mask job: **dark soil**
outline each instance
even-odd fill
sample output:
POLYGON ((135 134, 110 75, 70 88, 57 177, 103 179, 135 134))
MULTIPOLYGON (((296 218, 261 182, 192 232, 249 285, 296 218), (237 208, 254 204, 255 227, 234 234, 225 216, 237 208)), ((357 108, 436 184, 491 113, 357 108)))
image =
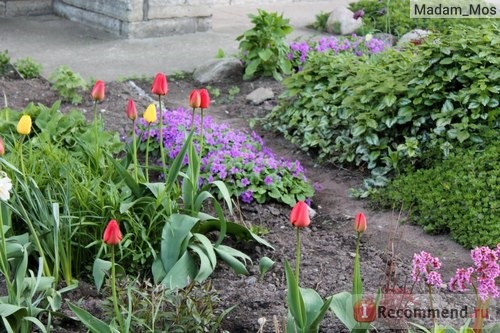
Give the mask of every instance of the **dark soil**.
MULTIPOLYGON (((302 245, 301 286, 313 288, 324 297, 343 291, 350 291, 355 245, 355 234, 353 230, 354 215, 361 210, 367 215, 368 229, 362 238, 361 253, 361 269, 366 292, 374 294, 378 288, 391 287, 411 287, 410 265, 413 254, 424 250, 441 258, 443 281, 449 280, 457 267, 468 267, 471 263, 468 251, 455 243, 446 235, 433 236, 423 233, 421 228, 403 223, 406 216, 397 212, 374 210, 368 206, 368 202, 352 199, 348 195, 349 188, 361 186, 363 172, 330 165, 326 166, 317 165, 313 157, 302 152, 278 135, 256 128, 268 146, 280 155, 293 160, 298 159, 306 167, 309 180, 321 184, 322 189, 314 196, 312 206, 318 214, 312 219, 311 227, 302 231, 302 245)), ((263 317, 267 320, 261 332, 276 332, 286 317, 286 283, 284 275, 284 260, 295 261, 295 232, 288 220, 290 207, 274 203, 260 205, 242 205, 240 210, 243 223, 260 227, 269 232, 263 237, 273 245, 275 250, 253 245, 240 245, 253 259, 249 276, 238 276, 222 264, 212 277, 212 283, 219 296, 221 309, 237 305, 223 321, 222 328, 230 332, 257 332, 260 327, 258 320, 263 317), (265 255, 277 262, 261 281, 258 271, 258 259, 265 255)), ((258 87, 269 87, 277 97, 282 90, 281 84, 270 79, 260 79, 253 81, 236 80, 232 82, 212 83, 211 87, 220 89, 220 96, 216 97, 212 94, 213 103, 207 111, 218 121, 229 123, 232 127, 250 131, 248 123, 250 118, 264 116, 277 102, 276 98, 258 106, 247 103, 245 96, 258 87), (228 91, 236 85, 241 91, 232 99, 228 91)), ((154 98, 149 94, 151 81, 106 82, 106 99, 99 105, 107 128, 126 134, 131 122, 124 116, 128 98, 135 99, 140 114, 154 98)), ((0 99, 0 108, 6 106, 20 111, 30 102, 52 105, 58 98, 57 94, 50 90, 50 84, 44 79, 22 80, 12 74, 0 79, 0 92, 5 98, 0 99)), ((189 77, 181 78, 169 78, 169 90, 166 100, 167 107, 187 106, 190 90, 201 87, 189 77)), ((81 283, 79 292, 71 297, 77 299, 82 298, 91 312, 98 313, 100 298, 89 283, 81 283)), ((466 304, 456 295, 447 293, 447 288, 443 285, 435 300, 437 305, 461 308, 466 304)), ((75 107, 91 118, 92 103, 89 92, 84 92, 84 102, 77 106, 62 102, 61 109, 63 113, 75 107)), ((321 331, 338 333, 346 331, 338 320, 328 313, 321 326, 321 331)), ((403 321, 391 322, 377 321, 379 332, 389 331, 388 327, 404 326, 403 321)), ((414 289, 416 302, 426 303, 425 291, 414 289)), ((78 331, 68 327, 60 327, 59 332, 78 331)), ((454 320, 454 326, 460 326, 464 320, 454 320)))

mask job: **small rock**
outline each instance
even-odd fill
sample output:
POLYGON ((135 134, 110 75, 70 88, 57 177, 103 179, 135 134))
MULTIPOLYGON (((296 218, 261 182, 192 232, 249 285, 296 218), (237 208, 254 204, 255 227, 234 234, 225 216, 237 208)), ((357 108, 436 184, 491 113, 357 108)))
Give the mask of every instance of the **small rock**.
POLYGON ((384 47, 386 48, 394 46, 396 42, 396 38, 394 35, 387 33, 375 33, 372 37, 382 41, 384 43, 384 47))
POLYGON ((350 252, 349 254, 353 259, 356 255, 356 254, 352 252, 350 252))
POLYGON ((308 205, 308 210, 310 218, 314 218, 317 214, 317 213, 314 209, 309 206, 308 205))
POLYGON ((280 210, 276 208, 271 206, 270 208, 269 206, 269 211, 272 215, 277 216, 281 215, 280 214, 280 210))
POLYGON ((221 59, 215 59, 211 60, 206 63, 195 69, 193 76, 195 80, 203 84, 211 82, 216 82, 236 77, 237 78, 241 78, 243 71, 243 66, 240 60, 236 58, 223 58, 221 59))
POLYGON ((424 39, 431 34, 431 32, 426 30, 416 29, 413 30, 403 35, 399 40, 397 44, 398 47, 402 46, 407 43, 416 43, 420 44, 422 41, 424 39))
POLYGON ((245 283, 248 285, 252 285, 256 283, 257 282, 257 278, 255 276, 251 276, 253 277, 248 277, 250 278, 246 279, 245 283))
POLYGON ((274 107, 273 104, 268 101, 265 101, 263 105, 263 107, 264 111, 268 112, 272 111, 274 107))
POLYGON ((348 35, 353 33, 362 26, 362 18, 353 19, 354 13, 345 6, 339 6, 334 8, 327 20, 326 27, 327 32, 334 34, 348 35))
POLYGON ((256 89, 246 96, 246 100, 252 104, 255 105, 259 105, 263 103, 265 101, 274 98, 274 94, 272 90, 273 89, 260 87, 256 89))

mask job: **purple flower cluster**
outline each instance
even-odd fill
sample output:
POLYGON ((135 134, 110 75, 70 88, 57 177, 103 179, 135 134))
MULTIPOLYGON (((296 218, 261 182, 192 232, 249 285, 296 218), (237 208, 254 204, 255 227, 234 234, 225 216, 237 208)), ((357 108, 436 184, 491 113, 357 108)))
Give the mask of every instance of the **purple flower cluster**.
POLYGON ((412 278, 414 282, 419 282, 423 276, 425 279, 425 283, 430 286, 438 287, 442 284, 442 280, 441 275, 437 271, 441 266, 439 258, 433 257, 428 253, 422 250, 420 254, 414 254, 412 265, 412 278))
POLYGON ((350 38, 338 37, 333 36, 329 37, 324 37, 320 39, 315 43, 309 43, 305 41, 294 42, 290 44, 290 51, 287 58, 293 62, 303 63, 306 62, 308 54, 315 51, 316 52, 323 53, 328 51, 332 51, 336 54, 343 52, 350 52, 358 56, 365 54, 374 54, 382 52, 387 46, 382 40, 370 37, 364 37, 353 34, 350 38))
MULTIPOLYGON (((281 182, 282 178, 292 179, 296 182, 286 181, 294 188, 298 182, 303 182, 303 186, 308 186, 305 171, 299 161, 290 161, 278 157, 264 145, 262 138, 253 132, 249 134, 243 131, 232 130, 227 124, 216 123, 209 117, 204 117, 204 143, 201 161, 202 185, 218 179, 224 181, 233 194, 240 195, 241 200, 248 203, 252 201, 257 192, 263 195, 259 188, 265 188, 281 182)), ((163 116, 164 121, 163 132, 164 146, 170 159, 174 159, 180 151, 183 145, 191 124, 191 111, 181 107, 174 110, 165 110, 163 116)), ((136 131, 141 141, 146 141, 148 137, 147 123, 141 118, 136 131)), ((201 128, 201 119, 197 114, 194 120, 195 132, 198 138, 201 128)), ((159 127, 151 127, 150 136, 157 141, 159 140, 159 127)), ((193 144, 198 153, 200 148, 199 142, 195 140, 193 144)), ((187 156, 183 163, 188 164, 187 156)))
POLYGON ((457 269, 455 276, 449 281, 449 289, 452 291, 465 291, 468 285, 472 285, 476 289, 479 296, 483 302, 490 298, 496 298, 500 297, 500 294, 496 280, 500 277, 500 267, 499 263, 500 257, 500 242, 494 250, 487 247, 477 247, 471 251, 471 257, 474 262, 474 267, 470 267, 466 269, 462 268, 457 269))

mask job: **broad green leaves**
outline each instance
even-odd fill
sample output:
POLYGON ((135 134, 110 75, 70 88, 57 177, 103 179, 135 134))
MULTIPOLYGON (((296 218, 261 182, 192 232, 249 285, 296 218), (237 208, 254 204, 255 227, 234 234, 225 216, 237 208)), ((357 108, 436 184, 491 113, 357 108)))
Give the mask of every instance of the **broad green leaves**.
POLYGON ((492 45, 491 41, 498 41, 499 31, 498 23, 488 22, 481 29, 469 27, 458 27, 441 34, 436 33, 417 48, 409 50, 388 50, 370 57, 358 57, 348 54, 310 53, 303 69, 284 81, 286 90, 280 99, 280 103, 266 118, 266 128, 281 131, 285 137, 305 151, 316 152, 321 161, 365 166, 372 171, 372 180, 379 178, 382 169, 387 173, 424 162, 436 148, 448 143, 449 149, 475 142, 481 142, 488 137, 488 131, 496 129, 500 126, 498 92, 500 88, 500 49, 492 45))
POLYGON ((236 38, 240 42, 239 47, 241 58, 245 64, 245 68, 244 79, 250 79, 257 75, 271 76, 278 80, 282 80, 282 74, 291 74, 291 64, 287 57, 289 49, 284 37, 293 30, 289 23, 289 19, 284 19, 282 14, 270 13, 258 8, 258 15, 248 15, 255 26, 236 38))

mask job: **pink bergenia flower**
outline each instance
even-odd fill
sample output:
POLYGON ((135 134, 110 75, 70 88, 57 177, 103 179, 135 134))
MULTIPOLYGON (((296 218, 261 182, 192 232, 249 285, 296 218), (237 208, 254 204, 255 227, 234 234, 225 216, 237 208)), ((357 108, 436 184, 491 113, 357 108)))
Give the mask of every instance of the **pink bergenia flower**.
POLYGON ((427 276, 426 281, 427 284, 433 286, 439 287, 442 283, 442 279, 440 273, 439 273, 435 271, 431 271, 427 276))
POLYGON ((471 284, 471 276, 474 271, 474 268, 470 267, 466 269, 464 268, 458 268, 454 277, 450 280, 449 285, 449 289, 452 291, 458 291, 462 292, 466 290, 467 286, 471 284))
POLYGON ((496 284, 496 280, 500 275, 499 257, 498 244, 497 249, 493 250, 487 247, 479 247, 471 250, 471 257, 474 261, 476 278, 477 280, 477 290, 480 297, 483 301, 489 298, 498 298, 500 294, 498 287, 496 284))
POLYGON ((449 289, 452 291, 465 291, 468 285, 475 286, 478 295, 483 302, 490 298, 496 298, 500 297, 500 293, 496 281, 500 276, 500 267, 499 263, 500 255, 500 242, 494 251, 487 247, 478 247, 472 250, 471 251, 471 258, 473 259, 475 267, 470 267, 466 269, 462 268, 457 269, 455 276, 449 281, 449 289))
POLYGON ((441 264, 438 257, 433 257, 428 253, 423 251, 419 254, 414 254, 413 260, 412 271, 412 278, 414 282, 420 282, 421 278, 425 278, 426 283, 431 286, 439 287, 442 282, 441 275, 437 271, 441 266, 441 264))

